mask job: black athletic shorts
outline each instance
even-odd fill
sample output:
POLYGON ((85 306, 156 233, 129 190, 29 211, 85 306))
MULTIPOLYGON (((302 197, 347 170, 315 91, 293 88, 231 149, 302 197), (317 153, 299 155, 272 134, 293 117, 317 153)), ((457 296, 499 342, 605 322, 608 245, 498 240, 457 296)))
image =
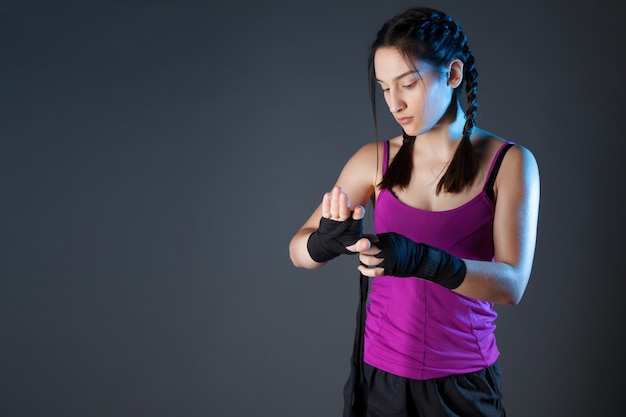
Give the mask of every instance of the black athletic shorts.
MULTIPOLYGON (((345 406, 344 417, 505 417, 501 391, 501 370, 497 362, 491 366, 476 372, 426 380, 413 380, 391 374, 368 365, 362 364, 363 377, 359 387, 355 387, 360 392, 355 396, 349 388, 345 392, 345 406)), ((346 388, 353 383, 351 375, 346 388)))

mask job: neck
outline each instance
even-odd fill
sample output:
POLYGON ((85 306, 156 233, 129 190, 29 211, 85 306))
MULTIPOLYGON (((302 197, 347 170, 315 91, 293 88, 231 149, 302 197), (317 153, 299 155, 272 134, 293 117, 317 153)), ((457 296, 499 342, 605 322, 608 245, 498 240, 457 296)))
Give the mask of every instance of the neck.
POLYGON ((458 140, 462 135, 465 122, 465 115, 458 100, 453 99, 445 112, 441 118, 433 127, 430 131, 442 131, 447 132, 447 136, 454 140, 458 140))
POLYGON ((417 136, 415 142, 415 148, 419 148, 420 151, 435 155, 440 159, 445 159, 452 155, 456 149, 460 140, 461 140, 465 123, 465 115, 457 99, 453 100, 441 119, 429 130, 417 136))

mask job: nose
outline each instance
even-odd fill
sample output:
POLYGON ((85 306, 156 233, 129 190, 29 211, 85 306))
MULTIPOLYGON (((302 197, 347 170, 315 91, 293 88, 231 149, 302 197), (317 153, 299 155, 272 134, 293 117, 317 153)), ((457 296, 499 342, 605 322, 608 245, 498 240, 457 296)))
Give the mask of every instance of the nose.
POLYGON ((388 103, 391 113, 397 113, 403 109, 404 109, 405 105, 404 101, 396 94, 394 94, 390 93, 389 98, 388 96, 389 101, 388 103))

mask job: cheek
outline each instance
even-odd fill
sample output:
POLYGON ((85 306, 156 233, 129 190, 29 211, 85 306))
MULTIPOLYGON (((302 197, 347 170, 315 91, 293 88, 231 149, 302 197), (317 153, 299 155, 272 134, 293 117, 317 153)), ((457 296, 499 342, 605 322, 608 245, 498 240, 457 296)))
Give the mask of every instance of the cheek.
POLYGON ((427 110, 428 105, 425 100, 427 99, 424 96, 421 91, 417 91, 412 93, 407 97, 407 101, 412 109, 412 110, 422 113, 425 109, 427 110))
POLYGON ((432 91, 428 98, 428 102, 426 104, 426 110, 430 113, 439 114, 445 112, 449 106, 452 98, 451 90, 442 90, 438 91, 432 91))

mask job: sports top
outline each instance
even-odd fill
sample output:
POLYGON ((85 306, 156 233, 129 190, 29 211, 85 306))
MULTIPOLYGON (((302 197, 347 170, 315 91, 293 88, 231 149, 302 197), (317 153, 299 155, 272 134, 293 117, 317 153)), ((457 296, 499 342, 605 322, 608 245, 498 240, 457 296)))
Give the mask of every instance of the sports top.
MULTIPOLYGON (((494 333, 497 314, 491 303, 460 295, 438 284, 419 278, 401 278, 390 276, 379 276, 372 280, 366 313, 364 343, 364 361, 370 365, 390 373, 408 378, 421 380, 477 371, 493 364, 499 355, 494 333)), ((493 225, 495 206, 489 195, 502 157, 513 142, 505 142, 492 161, 483 190, 468 202, 456 208, 442 211, 428 211, 406 205, 388 190, 380 190, 374 212, 374 229, 376 233, 391 232, 400 233, 417 242, 422 242, 446 251, 458 257, 473 260, 494 261, 493 225)), ((387 168, 389 157, 389 143, 383 141, 383 171, 387 168)))

